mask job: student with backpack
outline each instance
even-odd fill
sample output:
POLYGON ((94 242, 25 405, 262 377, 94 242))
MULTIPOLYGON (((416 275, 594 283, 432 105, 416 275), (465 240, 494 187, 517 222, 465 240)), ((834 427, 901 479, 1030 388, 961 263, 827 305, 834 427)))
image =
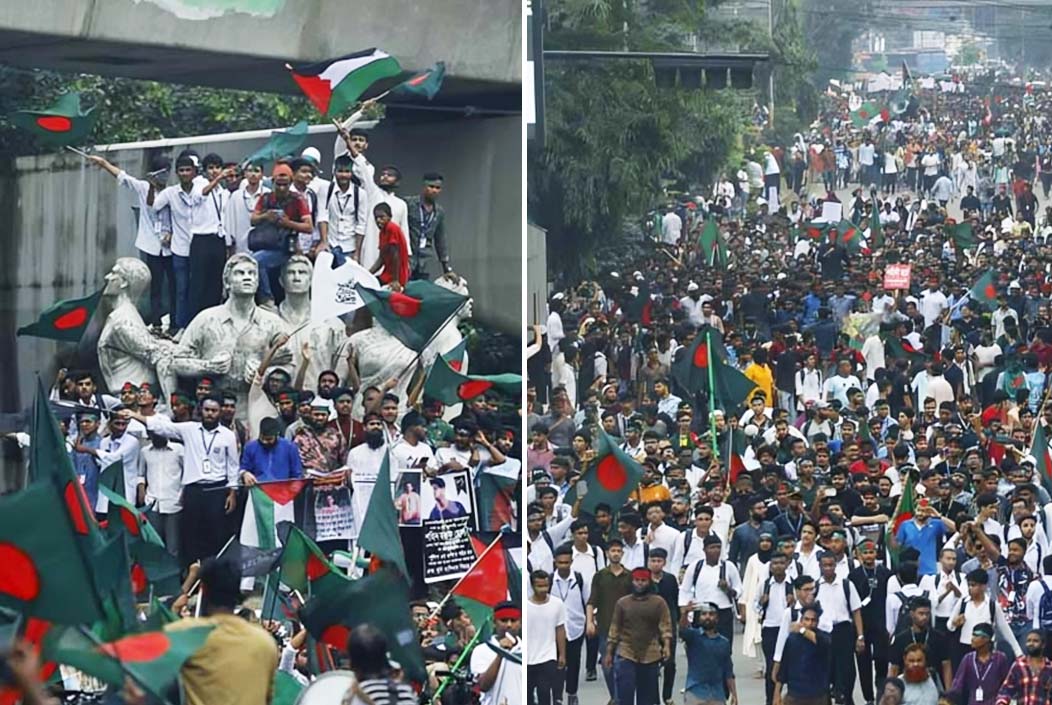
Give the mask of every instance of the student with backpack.
POLYGON ((854 653, 861 653, 864 649, 865 640, 861 614, 861 599, 853 584, 848 580, 837 576, 837 558, 831 551, 821 554, 819 561, 821 573, 816 594, 817 601, 822 605, 822 618, 819 623, 820 627, 831 635, 832 654, 831 685, 836 702, 852 705, 856 674, 854 653))
POLYGON ((718 536, 710 535, 704 539, 704 559, 697 561, 687 570, 679 591, 679 604, 681 608, 693 603, 713 602, 718 608, 718 630, 733 644, 735 616, 744 623, 744 607, 737 602, 738 597, 742 592, 741 578, 735 565, 729 561, 721 560, 722 542, 718 536))
POLYGON ((930 598, 926 590, 918 584, 918 563, 908 560, 901 563, 896 573, 898 581, 890 581, 885 608, 885 628, 889 637, 901 631, 908 622, 908 602, 910 598, 923 595, 930 598))
MULTIPOLYGON (((1043 559, 1042 566, 1043 574, 1040 579, 1035 579, 1028 587, 1025 598, 1027 615, 1032 619, 1032 629, 1040 629, 1047 634, 1052 633, 1052 556, 1047 556, 1043 559)), ((1052 656, 1052 654, 1046 642, 1046 656, 1052 656)))
POLYGON ((876 561, 878 547, 872 540, 864 539, 857 549, 861 561, 849 574, 848 579, 856 589, 861 599, 861 614, 863 626, 864 646, 863 651, 857 654, 857 665, 863 699, 867 702, 875 701, 874 686, 885 678, 887 674, 889 635, 886 630, 887 583, 892 572, 876 561))
POLYGON ((973 628, 978 624, 986 622, 991 623, 995 626, 995 634, 1016 657, 1022 655, 1022 651, 1010 627, 1000 606, 988 593, 989 573, 979 567, 966 574, 968 589, 966 595, 958 601, 954 611, 956 616, 948 622, 951 633, 957 637, 953 642, 953 651, 951 657, 954 670, 958 668, 964 656, 972 651, 971 640, 973 628))
POLYGON ((773 705, 774 682, 770 677, 772 670, 778 632, 786 612, 795 602, 791 581, 786 574, 787 559, 784 554, 776 553, 771 556, 768 566, 770 574, 763 580, 762 589, 755 605, 756 610, 760 616, 761 638, 761 646, 765 662, 765 673, 766 705, 773 705))
POLYGON ((961 572, 957 567, 957 552, 956 548, 946 546, 941 550, 938 570, 934 575, 924 576, 919 583, 920 587, 925 590, 932 601, 932 614, 935 627, 941 631, 946 631, 948 620, 954 616, 953 611, 956 602, 964 593, 966 586, 961 572))
MULTIPOLYGON (((564 544, 556 548, 554 555, 555 571, 551 576, 550 594, 562 601, 565 606, 566 622, 566 651, 565 688, 567 697, 566 705, 577 705, 577 700, 582 650, 585 637, 586 605, 590 595, 590 582, 586 583, 580 573, 571 570, 573 549, 570 544, 564 544)), ((556 687, 556 701, 561 702, 562 688, 556 687)))
POLYGON ((926 663, 934 670, 937 677, 944 685, 952 682, 951 650, 950 637, 942 631, 935 629, 931 626, 931 602, 927 597, 919 596, 909 600, 909 609, 910 621, 907 627, 893 637, 889 650, 889 662, 888 673, 889 677, 896 677, 904 672, 904 653, 907 647, 913 644, 923 645, 926 653, 926 663))

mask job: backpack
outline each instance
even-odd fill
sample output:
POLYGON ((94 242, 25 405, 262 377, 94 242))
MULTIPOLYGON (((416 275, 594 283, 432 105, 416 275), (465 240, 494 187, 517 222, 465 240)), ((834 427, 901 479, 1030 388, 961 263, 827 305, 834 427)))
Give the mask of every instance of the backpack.
MULTIPOLYGON (((792 596, 792 587, 791 582, 786 576, 784 583, 787 605, 792 596)), ((763 595, 769 598, 771 585, 773 584, 773 576, 769 576, 764 583, 763 595)), ((768 604, 764 604, 761 610, 761 623, 765 620, 769 602, 768 604)))
MULTIPOLYGON (((351 182, 353 188, 354 208, 353 212, 356 225, 359 221, 360 199, 360 186, 361 182, 357 176, 352 175, 351 182)), ((327 192, 326 203, 331 205, 336 182, 334 178, 330 183, 327 192)))
MULTIPOLYGON (((699 559, 696 563, 691 584, 692 588, 696 585, 698 579, 701 571, 705 563, 704 559, 699 559)), ((718 581, 726 581, 726 561, 721 560, 719 564, 719 572, 718 581)), ((736 599, 737 593, 732 589, 729 596, 732 602, 736 599)))
MULTIPOLYGON (((995 603, 993 598, 988 595, 987 599, 989 606, 990 617, 989 618, 989 623, 996 626, 995 611, 995 603)), ((960 606, 959 615, 964 615, 968 602, 970 602, 970 597, 966 594, 964 598, 961 599, 960 606)), ((1043 595, 1041 599, 1045 599, 1043 595)))
MULTIPOLYGON (((581 599, 582 609, 587 614, 586 603, 583 593, 584 580, 582 574, 574 570, 573 576, 577 586, 581 599)), ((551 590, 554 583, 555 574, 553 572, 549 577, 549 591, 551 590)))
POLYGON ((900 604, 896 618, 894 633, 897 634, 911 627, 910 608, 908 603, 909 599, 901 590, 894 594, 900 600, 900 604))
POLYGON ((1042 630, 1048 630, 1052 629, 1052 592, 1043 578, 1039 580, 1043 590, 1039 603, 1038 610, 1038 617, 1040 626, 1042 630))

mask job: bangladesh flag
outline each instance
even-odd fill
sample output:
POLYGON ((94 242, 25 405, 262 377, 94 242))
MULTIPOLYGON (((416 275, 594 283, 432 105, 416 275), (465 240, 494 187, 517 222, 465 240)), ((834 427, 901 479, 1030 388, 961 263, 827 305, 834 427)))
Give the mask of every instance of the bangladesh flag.
POLYGON ((399 75, 402 70, 397 60, 380 50, 371 48, 333 60, 294 67, 289 66, 294 80, 312 103, 325 117, 335 117, 347 111, 369 87, 379 80, 399 75))
POLYGON ((108 530, 112 532, 119 531, 122 526, 133 539, 139 539, 158 546, 164 547, 163 540, 152 526, 147 518, 145 513, 137 508, 124 497, 103 486, 99 486, 99 492, 108 499, 111 505, 108 516, 108 530), (117 511, 113 512, 115 506, 117 511))
POLYGON ((424 388, 425 396, 439 400, 447 406, 471 400, 492 389, 498 390, 509 396, 521 395, 522 379, 520 375, 509 373, 494 375, 466 375, 452 369, 442 356, 437 356, 430 370, 424 388))
POLYGON ((241 545, 257 547, 264 550, 276 548, 281 544, 278 539, 277 526, 283 521, 295 521, 294 510, 294 500, 306 485, 307 481, 300 478, 271 482, 261 482, 251 487, 249 491, 240 536, 241 545))
POLYGON ((130 568, 133 588, 138 596, 147 592, 151 585, 154 589, 156 595, 177 595, 181 587, 180 568, 177 558, 170 553, 166 547, 145 541, 129 541, 130 568))
POLYGON ((316 596, 308 600, 300 612, 301 623, 316 640, 344 652, 352 628, 362 624, 371 624, 386 635, 391 657, 399 662, 410 680, 422 683, 426 676, 417 633, 409 612, 409 590, 403 578, 395 571, 385 568, 355 581, 345 581, 326 591, 323 598, 316 596))
POLYGON ((620 449, 616 442, 602 429, 598 429, 595 445, 597 453, 594 464, 590 465, 582 477, 587 483, 588 490, 581 502, 581 510, 594 515, 596 506, 601 503, 605 503, 612 507, 622 507, 641 481, 643 474, 642 466, 620 449))
POLYGON ((298 527, 293 526, 285 543, 279 568, 282 583, 305 594, 311 591, 311 586, 325 576, 332 575, 339 576, 346 580, 346 576, 337 569, 327 558, 322 550, 298 527))
POLYGON ((804 225, 804 232, 808 238, 814 241, 820 240, 827 235, 827 234, 834 224, 831 223, 815 221, 811 221, 804 225))
MULTIPOLYGON (((398 525, 398 516, 391 493, 390 464, 390 453, 385 453, 358 537, 358 545, 383 562, 395 566, 408 581, 409 575, 401 542, 398 525)), ((435 363, 446 364, 439 357, 435 363)))
POLYGON ((513 503, 517 502, 522 463, 510 457, 504 464, 487 466, 480 470, 476 476, 478 487, 477 503, 480 514, 480 531, 499 531, 505 526, 513 525, 514 521, 513 503))
POLYGON ((272 688, 273 694, 270 705, 294 705, 298 702, 299 696, 305 687, 294 677, 289 673, 280 669, 275 671, 272 688))
POLYGON ((93 108, 86 111, 82 110, 80 103, 80 93, 72 92, 59 97, 55 103, 45 110, 21 110, 10 115, 12 123, 32 134, 37 141, 47 146, 59 148, 86 140, 94 127, 97 117, 93 108))
POLYGON ((60 301, 54 304, 41 313, 36 322, 19 328, 16 335, 36 337, 76 343, 80 341, 100 301, 103 290, 100 290, 86 297, 60 301))
MULTIPOLYGON (((118 459, 102 470, 99 474, 99 485, 110 489, 112 492, 122 496, 126 496, 123 466, 123 461, 118 459)), ((104 511, 100 508, 100 512, 104 511)))
POLYGON ((708 219, 705 224, 699 236, 699 246, 704 261, 707 265, 725 270, 728 263, 728 255, 726 242, 723 235, 714 219, 708 219))
POLYGON ((169 608, 155 596, 150 601, 150 607, 149 612, 143 624, 144 631, 157 631, 162 629, 167 624, 178 621, 178 617, 169 608))
POLYGON ((440 356, 452 370, 458 373, 463 373, 466 361, 467 338, 463 338, 456 346, 447 352, 440 355, 440 356))
POLYGON ((631 299, 626 302, 624 306, 624 316, 627 321, 640 323, 644 326, 649 326, 651 323, 651 313, 652 303, 650 285, 646 282, 640 282, 637 287, 637 294, 631 299))
POLYGON ((472 545, 478 558, 465 575, 457 582, 451 593, 457 601, 469 614, 476 628, 480 628, 485 621, 491 617, 493 608, 499 603, 513 598, 513 593, 521 594, 519 587, 520 575, 516 564, 503 543, 503 534, 500 540, 489 545, 474 534, 471 538, 472 545))
POLYGON ((408 347, 416 352, 421 352, 444 325, 460 308, 467 301, 467 297, 425 280, 413 280, 408 283, 402 292, 369 289, 359 284, 355 286, 373 317, 375 322, 408 347))
POLYGON ((202 647, 215 626, 209 625, 178 628, 181 624, 177 623, 163 631, 153 631, 129 635, 111 642, 100 644, 81 627, 68 627, 55 631, 45 639, 44 653, 58 663, 71 666, 116 688, 122 688, 126 676, 130 676, 138 685, 155 698, 167 702, 165 691, 176 683, 182 665, 202 647))
POLYGON ((868 125, 875 119, 881 117, 882 111, 881 107, 877 104, 868 100, 862 104, 858 109, 851 112, 851 118, 852 122, 855 127, 864 127, 868 125))
POLYGON ((952 239, 958 248, 965 250, 972 248, 976 245, 976 240, 971 222, 967 221, 944 227, 944 234, 952 239))
POLYGON ((692 394, 704 392, 715 398, 711 402, 711 407, 725 409, 737 407, 745 402, 756 385, 738 370, 727 364, 724 360, 722 337, 716 330, 706 326, 699 330, 687 352, 672 365, 672 377, 686 390, 692 394), (709 390, 710 363, 712 367, 711 374, 715 382, 716 390, 709 390), (710 339, 714 352, 710 354, 709 343, 710 339))
MULTIPOLYGON (((914 486, 919 479, 914 471, 909 471, 903 479, 902 490, 892 521, 887 530, 888 534, 885 538, 885 545, 891 546, 890 536, 896 536, 900 526, 913 518, 916 508, 916 502, 914 494, 914 486)), ((897 565, 898 559, 898 550, 891 550, 892 563, 897 565)))
POLYGON ((287 130, 273 132, 267 143, 244 159, 243 164, 251 163, 260 165, 274 162, 298 153, 300 149, 307 140, 309 124, 302 120, 287 130))
POLYGON ((1030 453, 1036 459, 1036 470, 1042 485, 1048 491, 1052 491, 1052 453, 1050 455, 1047 428, 1040 420, 1035 427, 1030 453))
POLYGON ((25 489, 0 498, 0 605, 21 611, 27 615, 60 624, 92 623, 102 617, 102 609, 89 567, 76 544, 68 512, 55 487, 49 483, 34 483, 25 489))
POLYGON ((415 75, 409 79, 391 89, 390 94, 396 96, 423 96, 431 101, 439 90, 445 77, 445 63, 440 61, 433 66, 415 75))
POLYGON ((971 300, 978 304, 984 305, 988 310, 993 311, 998 308, 997 293, 993 272, 988 269, 973 285, 969 293, 971 300))
POLYGON ((726 462, 729 483, 732 487, 736 482, 740 474, 749 470, 745 462, 745 453, 747 445, 746 439, 742 429, 731 429, 728 434, 728 456, 726 462))
POLYGON ((888 335, 884 340, 886 352, 888 356, 894 359, 905 359, 911 362, 923 362, 928 358, 925 352, 917 349, 906 339, 901 339, 894 335, 888 335))
POLYGON ((846 219, 842 219, 836 226, 832 236, 833 236, 835 244, 844 247, 849 253, 854 254, 858 253, 861 249, 861 235, 856 226, 846 219))

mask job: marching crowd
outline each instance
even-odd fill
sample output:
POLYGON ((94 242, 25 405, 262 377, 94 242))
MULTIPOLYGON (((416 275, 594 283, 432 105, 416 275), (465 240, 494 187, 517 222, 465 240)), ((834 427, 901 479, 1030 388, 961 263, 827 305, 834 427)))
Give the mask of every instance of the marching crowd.
POLYGON ((978 77, 950 92, 917 91, 878 121, 853 117, 847 96, 828 96, 814 129, 786 145, 770 145, 700 196, 679 196, 654 216, 643 254, 607 253, 618 264, 592 281, 559 282, 527 353, 527 531, 530 584, 527 676, 532 703, 578 705, 581 681, 604 680, 612 704, 669 705, 682 691, 687 705, 739 702, 732 650, 757 659, 769 705, 867 702, 914 705, 1048 703, 1052 686, 1052 530, 1049 369, 1052 358, 1051 210, 1038 214, 1052 182, 1052 125, 1047 116, 1049 94, 978 77), (909 284, 885 288, 886 269, 910 264, 909 284), (622 489, 625 468, 637 464, 642 480, 622 489), (687 673, 677 675, 676 652, 686 653, 687 673))

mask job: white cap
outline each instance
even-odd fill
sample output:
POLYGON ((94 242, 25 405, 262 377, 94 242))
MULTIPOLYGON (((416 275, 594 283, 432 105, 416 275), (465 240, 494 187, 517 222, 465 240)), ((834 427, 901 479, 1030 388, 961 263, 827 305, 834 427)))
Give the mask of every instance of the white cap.
POLYGON ((551 297, 552 302, 553 301, 559 301, 563 300, 566 296, 561 292, 559 292, 555 294, 551 297))
POLYGON ((301 157, 307 159, 311 159, 317 164, 321 164, 321 153, 317 148, 313 147, 306 147, 301 153, 301 157))
POLYGON ((635 271, 634 273, 633 271, 633 278, 638 281, 642 281, 644 278, 643 274, 639 271, 635 271))
POLYGON ((688 283, 687 287, 687 291, 690 292, 696 291, 700 288, 699 287, 695 282, 692 281, 688 283))

